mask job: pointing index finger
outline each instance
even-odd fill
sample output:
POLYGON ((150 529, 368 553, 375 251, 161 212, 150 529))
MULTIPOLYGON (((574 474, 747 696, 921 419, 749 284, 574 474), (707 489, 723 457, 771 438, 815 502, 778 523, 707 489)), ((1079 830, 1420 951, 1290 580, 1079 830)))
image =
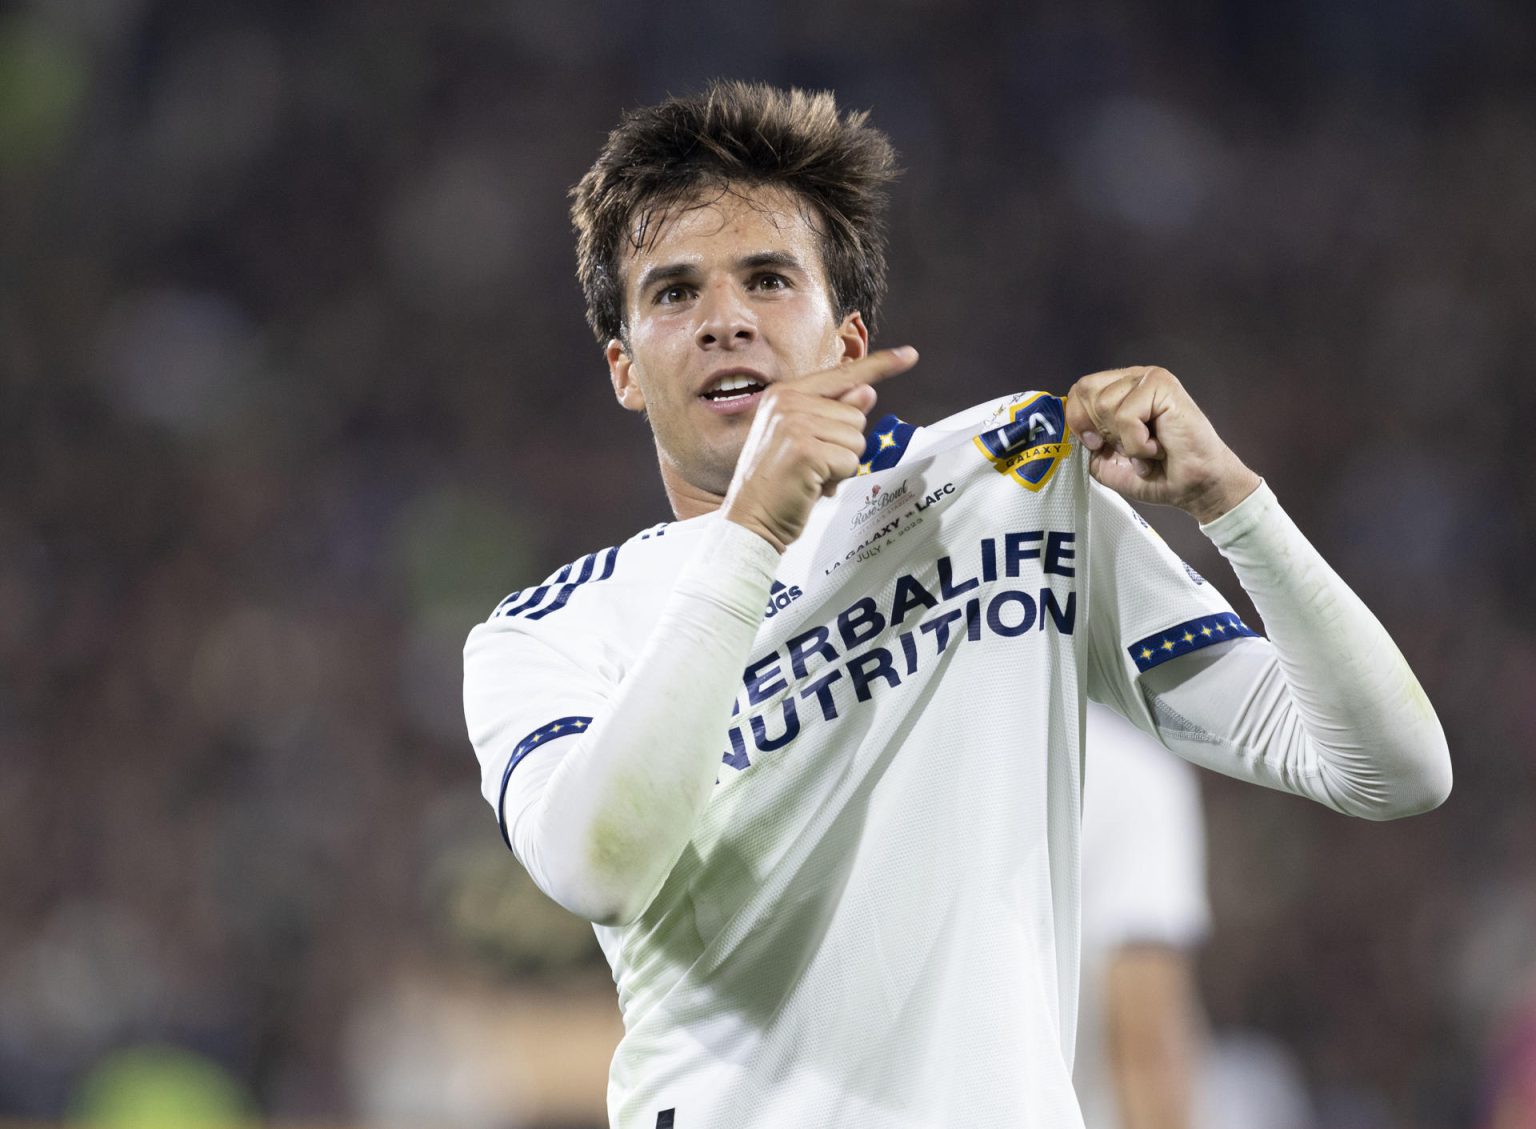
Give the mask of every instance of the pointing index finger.
POLYGON ((872 385, 913 367, 918 359, 918 352, 908 345, 894 348, 878 350, 863 357, 827 370, 796 379, 792 382, 799 390, 837 399, 859 385, 872 385))

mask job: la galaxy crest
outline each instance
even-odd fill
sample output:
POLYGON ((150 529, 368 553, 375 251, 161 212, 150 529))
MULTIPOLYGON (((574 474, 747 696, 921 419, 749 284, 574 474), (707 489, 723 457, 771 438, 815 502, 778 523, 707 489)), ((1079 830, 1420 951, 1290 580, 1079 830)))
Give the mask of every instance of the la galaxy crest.
POLYGON ((1039 393, 1009 408, 1007 422, 976 435, 974 442, 995 469, 1030 491, 1039 491, 1047 484, 1070 448, 1069 431, 1065 420, 1063 400, 1047 393, 1039 393))

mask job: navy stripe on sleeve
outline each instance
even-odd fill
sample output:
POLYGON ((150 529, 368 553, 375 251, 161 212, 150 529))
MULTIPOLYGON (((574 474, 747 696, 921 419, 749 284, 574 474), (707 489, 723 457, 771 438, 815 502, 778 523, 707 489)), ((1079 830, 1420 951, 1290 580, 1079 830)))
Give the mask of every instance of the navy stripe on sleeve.
POLYGON ((582 559, 580 571, 575 579, 562 586, 555 598, 548 605, 528 613, 527 619, 536 620, 563 607, 577 587, 591 580, 597 556, 594 554, 582 559))
POLYGON ((620 547, 613 547, 589 555, 564 566, 560 571, 534 590, 516 592, 504 599, 491 618, 523 616, 530 620, 537 620, 563 608, 577 589, 586 584, 608 580, 613 574, 620 547))
POLYGON ((596 581, 604 581, 611 577, 613 572, 619 550, 617 546, 607 549, 603 569, 600 575, 596 577, 596 581))
POLYGON ((585 731, 592 720, 590 716, 570 716, 557 719, 537 729, 521 740, 515 748, 504 771, 498 798, 497 809, 498 824, 504 843, 511 849, 509 834, 505 819, 504 806, 505 796, 512 772, 522 760, 533 750, 561 737, 575 735, 585 731))
POLYGON ((618 550, 616 546, 605 552, 603 569, 600 575, 593 576, 599 554, 594 554, 584 560, 577 579, 563 586, 555 599, 547 606, 529 613, 527 618, 535 621, 564 607, 572 594, 578 587, 589 582, 600 582, 611 577, 618 550))
POLYGON ((1127 649, 1140 672, 1145 672, 1169 660, 1225 640, 1244 636, 1257 637, 1257 633, 1248 628, 1234 612, 1223 612, 1187 621, 1133 643, 1127 649))
POLYGON ((514 597, 508 597, 497 611, 497 616, 514 617, 541 603, 553 587, 567 580, 574 565, 568 563, 552 578, 532 591, 522 602, 509 607, 514 597))

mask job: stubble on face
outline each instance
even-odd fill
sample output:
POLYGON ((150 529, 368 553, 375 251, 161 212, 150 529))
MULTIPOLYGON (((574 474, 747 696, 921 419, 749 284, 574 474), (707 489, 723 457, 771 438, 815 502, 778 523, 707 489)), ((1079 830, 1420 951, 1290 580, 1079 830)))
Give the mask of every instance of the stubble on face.
POLYGON ((713 406, 700 395, 720 370, 744 369, 772 383, 832 367, 848 353, 848 319, 837 320, 822 264, 820 236, 803 201, 782 189, 735 186, 703 193, 664 214, 642 216, 633 248, 624 257, 626 341, 609 344, 608 355, 616 393, 625 407, 646 412, 655 437, 663 481, 679 515, 705 512, 718 506, 729 486, 757 408, 755 402, 740 411, 713 406))

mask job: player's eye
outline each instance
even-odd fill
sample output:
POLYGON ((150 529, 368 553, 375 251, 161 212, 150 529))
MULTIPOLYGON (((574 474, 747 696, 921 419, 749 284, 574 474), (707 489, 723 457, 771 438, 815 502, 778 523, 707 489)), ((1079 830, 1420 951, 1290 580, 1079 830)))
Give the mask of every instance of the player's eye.
POLYGON ((664 288, 658 291, 654 299, 656 304, 674 304, 685 301, 691 296, 691 289, 683 284, 676 284, 664 288))
POLYGON ((783 275, 771 272, 765 272, 755 276, 752 281, 752 287, 757 290, 772 291, 789 288, 789 282, 783 275))

